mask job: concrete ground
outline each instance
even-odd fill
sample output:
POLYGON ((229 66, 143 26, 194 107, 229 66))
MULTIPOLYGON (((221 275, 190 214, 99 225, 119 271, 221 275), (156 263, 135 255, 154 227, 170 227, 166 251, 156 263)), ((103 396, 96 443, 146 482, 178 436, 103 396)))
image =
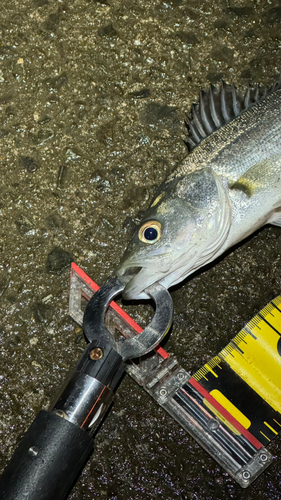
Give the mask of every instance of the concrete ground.
MULTIPOLYGON (((0 180, 0 209, 1 391, 1 468, 11 455, 15 444, 42 407, 46 408, 64 378, 69 366, 74 364, 85 345, 81 331, 68 316, 69 264, 71 258, 100 284, 114 273, 134 224, 134 217, 146 207, 156 187, 187 153, 182 139, 184 114, 196 100, 200 90, 223 79, 239 88, 257 84, 268 85, 277 79, 280 67, 281 17, 280 2, 209 0, 156 0, 149 2, 141 0, 74 0, 67 2, 52 0, 2 1, 0 23, 0 180)), ((144 500, 148 499, 183 500, 271 500, 280 498, 280 437, 271 446, 276 462, 245 492, 159 407, 127 376, 119 389, 114 406, 97 437, 95 451, 69 498, 73 500, 144 500)), ((173 333, 166 346, 192 374, 222 348, 260 308, 281 291, 280 228, 267 227, 249 239, 214 265, 191 278, 174 292, 175 318, 173 333)), ((148 314, 144 305, 134 311, 137 321, 145 322, 148 314)))

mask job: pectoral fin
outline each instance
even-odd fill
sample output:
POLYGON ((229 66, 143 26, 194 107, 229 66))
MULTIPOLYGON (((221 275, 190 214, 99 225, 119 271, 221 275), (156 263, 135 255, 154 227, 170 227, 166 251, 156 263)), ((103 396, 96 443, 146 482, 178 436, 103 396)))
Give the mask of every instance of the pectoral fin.
POLYGON ((281 206, 280 206, 273 212, 268 222, 269 223, 273 225, 275 225, 281 227, 281 206))

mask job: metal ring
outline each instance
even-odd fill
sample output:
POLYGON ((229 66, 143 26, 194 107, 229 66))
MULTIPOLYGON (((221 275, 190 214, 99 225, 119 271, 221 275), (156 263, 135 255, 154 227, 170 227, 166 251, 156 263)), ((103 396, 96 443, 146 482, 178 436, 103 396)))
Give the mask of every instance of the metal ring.
POLYGON ((100 340, 106 340, 112 347, 116 348, 116 342, 111 332, 105 327, 105 316, 108 306, 113 299, 123 291, 125 285, 120 282, 118 278, 112 278, 97 291, 90 300, 86 308, 83 319, 83 329, 86 337, 89 342, 100 340))
POLYGON ((85 311, 83 321, 84 332, 89 342, 104 340, 110 344, 122 357, 125 360, 143 356, 156 347, 169 330, 173 319, 173 304, 172 299, 167 289, 158 283, 152 285, 144 290, 153 299, 156 307, 155 314, 150 324, 146 326, 142 332, 134 337, 116 342, 113 335, 105 325, 105 315, 109 304, 115 297, 121 293, 125 286, 118 278, 112 278, 96 292, 89 302, 85 311))

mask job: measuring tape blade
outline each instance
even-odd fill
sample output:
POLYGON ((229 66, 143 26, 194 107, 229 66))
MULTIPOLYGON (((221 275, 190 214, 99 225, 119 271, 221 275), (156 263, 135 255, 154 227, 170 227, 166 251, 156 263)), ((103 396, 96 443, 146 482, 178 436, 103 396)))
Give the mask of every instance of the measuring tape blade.
POLYGON ((198 390, 203 397, 204 405, 210 409, 215 415, 235 432, 243 435, 258 449, 267 444, 281 431, 281 330, 281 296, 278 296, 256 315, 220 353, 195 373, 189 383, 198 390))

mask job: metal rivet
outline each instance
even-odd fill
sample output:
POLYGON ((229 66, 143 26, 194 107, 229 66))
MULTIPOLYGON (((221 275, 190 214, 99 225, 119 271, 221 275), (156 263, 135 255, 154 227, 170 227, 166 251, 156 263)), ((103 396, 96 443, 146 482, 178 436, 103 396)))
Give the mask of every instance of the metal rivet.
POLYGON ((89 354, 90 358, 95 361, 98 360, 103 357, 103 353, 102 349, 97 347, 97 348, 92 349, 89 354))
POLYGON ((268 460, 268 456, 264 453, 263 452, 260 456, 260 460, 263 462, 266 462, 268 460))
POLYGON ((66 415, 64 411, 59 409, 56 409, 52 412, 56 415, 62 418, 66 418, 66 415))
POLYGON ((211 431, 214 431, 218 429, 220 424, 218 424, 220 423, 216 420, 213 419, 208 421, 208 426, 211 431))
POLYGON ((28 451, 28 454, 34 457, 36 457, 38 455, 39 451, 37 447, 33 446, 34 447, 30 447, 28 451))
POLYGON ((244 470, 242 474, 243 480, 244 480, 248 481, 251 477, 251 473, 247 470, 245 470, 245 472, 244 470))
POLYGON ((163 389, 159 389, 161 390, 159 391, 161 396, 166 396, 167 394, 167 390, 165 388, 161 388, 163 389))

